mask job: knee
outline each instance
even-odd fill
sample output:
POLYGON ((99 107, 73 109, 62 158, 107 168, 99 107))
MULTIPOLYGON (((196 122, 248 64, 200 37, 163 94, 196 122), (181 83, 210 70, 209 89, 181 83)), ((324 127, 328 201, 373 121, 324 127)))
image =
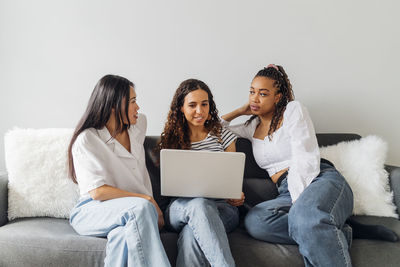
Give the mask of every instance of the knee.
POLYGON ((245 228, 250 235, 254 238, 258 238, 258 232, 257 230, 260 225, 260 219, 256 211, 255 212, 255 208, 253 208, 247 213, 244 219, 244 222, 245 228))
POLYGON ((331 219, 329 213, 322 210, 317 207, 307 205, 300 203, 295 203, 291 209, 288 215, 288 219, 289 235, 293 237, 296 236, 315 236, 315 232, 316 234, 321 225, 326 224, 332 224, 331 219))
POLYGON ((264 240, 266 235, 267 237, 269 233, 273 234, 274 230, 272 229, 272 225, 269 221, 271 220, 269 220, 272 216, 272 212, 271 214, 266 210, 260 208, 256 206, 256 207, 252 208, 246 215, 244 219, 244 224, 247 231, 253 238, 264 240))
POLYGON ((217 207, 214 201, 204 198, 193 198, 193 199, 188 202, 187 201, 186 208, 189 212, 195 212, 196 214, 200 213, 204 213, 206 214, 210 212, 218 212, 217 207))
POLYGON ((137 197, 136 197, 129 198, 129 201, 132 201, 131 207, 127 209, 127 212, 131 218, 133 215, 137 217, 145 218, 150 219, 156 219, 158 218, 158 214, 154 205, 149 201, 143 198, 137 197))
POLYGON ((251 229, 253 226, 254 225, 258 223, 259 219, 255 210, 255 208, 253 208, 249 210, 244 219, 244 224, 246 229, 249 228, 251 229))
POLYGON ((288 217, 289 229, 289 233, 303 234, 307 235, 311 232, 322 232, 317 229, 323 229, 332 227, 341 228, 346 219, 351 215, 352 207, 353 203, 351 190, 347 183, 342 179, 337 179, 336 171, 333 168, 332 173, 329 177, 328 172, 323 173, 323 177, 318 178, 314 185, 309 185, 310 189, 306 189, 296 202, 295 202, 290 211, 288 217))

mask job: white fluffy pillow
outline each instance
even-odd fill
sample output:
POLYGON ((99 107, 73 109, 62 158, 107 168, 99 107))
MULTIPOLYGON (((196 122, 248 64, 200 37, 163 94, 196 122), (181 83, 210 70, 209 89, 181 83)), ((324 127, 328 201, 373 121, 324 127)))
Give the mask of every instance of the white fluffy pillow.
POLYGON ((390 190, 389 186, 388 173, 384 168, 384 164, 386 159, 387 145, 382 139, 376 136, 368 136, 359 140, 347 142, 341 142, 336 145, 320 148, 321 157, 327 159, 332 162, 345 178, 353 190, 354 198, 354 205, 353 214, 360 215, 372 215, 398 218, 396 211, 396 207, 393 203, 393 194, 390 190))
POLYGON ((44 216, 62 218, 69 218, 69 212, 78 200, 79 196, 78 186, 71 181, 68 177, 67 166, 67 150, 73 131, 72 129, 14 129, 6 133, 5 138, 5 144, 6 166, 8 171, 9 187, 8 199, 9 203, 8 216, 9 220, 21 217, 29 217, 44 216))

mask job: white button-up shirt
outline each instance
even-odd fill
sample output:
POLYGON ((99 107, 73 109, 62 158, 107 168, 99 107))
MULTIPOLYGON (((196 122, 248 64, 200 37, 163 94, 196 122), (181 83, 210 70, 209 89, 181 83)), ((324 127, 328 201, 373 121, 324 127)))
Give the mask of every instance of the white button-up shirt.
POLYGON ((252 142, 252 146, 254 157, 258 165, 267 171, 270 176, 286 168, 289 168, 287 179, 288 183, 288 187, 293 203, 304 190, 320 172, 320 158, 319 149, 313 125, 306 108, 297 101, 289 102, 283 115, 283 119, 281 127, 272 134, 272 140, 270 141, 267 135, 263 140, 254 138, 254 133, 260 121, 259 118, 254 119, 249 125, 242 124, 230 126, 228 122, 222 120, 223 125, 239 136, 248 139, 252 142))
POLYGON ((92 128, 84 130, 77 138, 72 149, 73 161, 81 197, 88 197, 90 191, 103 185, 107 185, 131 192, 144 194, 152 196, 152 192, 151 181, 145 163, 145 154, 143 145, 145 137, 147 124, 146 118, 143 114, 139 114, 136 125, 131 125, 128 131, 131 147, 131 152, 127 151, 119 142, 112 137, 106 127, 99 130, 92 128))

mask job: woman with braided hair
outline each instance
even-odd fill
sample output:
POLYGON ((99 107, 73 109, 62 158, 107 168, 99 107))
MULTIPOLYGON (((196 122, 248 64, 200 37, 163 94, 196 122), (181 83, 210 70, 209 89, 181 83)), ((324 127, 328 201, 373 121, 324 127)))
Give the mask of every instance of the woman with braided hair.
MULTIPOLYGON (((258 72, 252 81, 250 89, 249 100, 247 104, 223 116, 222 124, 241 137, 251 140, 255 160, 259 166, 267 171, 272 181, 276 184, 279 194, 277 198, 260 203, 251 209, 245 217, 245 226, 250 235, 257 239, 273 243, 290 244, 298 244, 306 266, 351 266, 351 259, 349 253, 352 237, 352 228, 347 224, 353 208, 353 194, 351 188, 343 177, 329 161, 320 158, 319 149, 313 124, 305 107, 299 102, 294 100, 292 87, 287 75, 282 66, 271 64, 258 72), (242 115, 253 115, 246 123, 229 127, 229 122, 242 115)), ((354 232, 362 238, 374 238, 392 241, 398 240, 396 234, 382 226, 369 226, 350 221, 351 225, 355 227, 354 232)))
MULTIPOLYGON (((241 199, 218 200, 205 198, 186 198, 180 197, 172 200, 166 211, 166 225, 179 233, 177 262, 176 266, 180 267, 193 266, 235 266, 234 260, 231 253, 226 233, 234 230, 239 223, 239 213, 237 207, 244 203, 244 194, 241 199)), ((189 79, 182 82, 176 91, 171 104, 170 109, 158 149, 182 149, 215 151, 219 152, 230 151, 234 153, 236 137, 231 131, 222 128, 213 96, 209 88, 204 82, 194 79, 189 79)))

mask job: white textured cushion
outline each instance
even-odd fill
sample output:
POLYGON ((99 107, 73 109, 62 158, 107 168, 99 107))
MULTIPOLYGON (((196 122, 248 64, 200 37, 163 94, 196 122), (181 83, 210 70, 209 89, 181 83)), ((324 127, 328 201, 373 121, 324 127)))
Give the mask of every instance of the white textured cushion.
POLYGON ((353 191, 354 197, 354 205, 353 214, 360 215, 372 215, 398 218, 396 211, 396 207, 393 203, 393 194, 390 190, 389 186, 388 173, 384 168, 384 164, 386 159, 387 145, 380 137, 371 135, 356 141, 342 142, 336 145, 320 148, 321 157, 327 159, 332 162, 345 178, 349 184, 353 191))
POLYGON ((20 217, 27 217, 44 216, 62 218, 68 218, 70 210, 75 204, 79 197, 78 186, 71 181, 68 177, 67 166, 67 150, 73 131, 72 129, 14 129, 6 133, 5 138, 5 147, 6 165, 8 173, 9 185, 8 202, 9 200, 8 218, 11 220, 20 217))

